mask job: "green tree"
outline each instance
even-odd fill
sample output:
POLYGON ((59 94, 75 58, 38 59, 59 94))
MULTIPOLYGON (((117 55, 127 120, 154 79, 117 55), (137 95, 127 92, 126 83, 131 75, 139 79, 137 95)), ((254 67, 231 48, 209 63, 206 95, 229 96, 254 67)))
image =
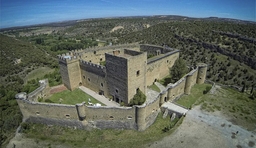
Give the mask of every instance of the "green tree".
POLYGON ((177 81, 178 80, 188 72, 188 69, 184 60, 180 58, 176 60, 173 66, 170 70, 170 74, 173 80, 177 81))
POLYGON ((137 93, 136 93, 131 101, 130 102, 131 107, 133 105, 141 105, 145 102, 146 98, 145 93, 144 95, 142 91, 138 89, 137 93))

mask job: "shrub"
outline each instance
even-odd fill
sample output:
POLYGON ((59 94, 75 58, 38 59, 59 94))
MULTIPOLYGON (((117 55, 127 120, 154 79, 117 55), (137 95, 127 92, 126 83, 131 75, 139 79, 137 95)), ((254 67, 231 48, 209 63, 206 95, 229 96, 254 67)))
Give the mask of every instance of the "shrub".
POLYGON ((46 99, 45 102, 50 103, 55 103, 49 99, 46 99))
POLYGON ((141 105, 145 102, 146 98, 146 97, 141 90, 138 89, 137 93, 135 94, 133 98, 130 102, 131 107, 133 105, 141 105))

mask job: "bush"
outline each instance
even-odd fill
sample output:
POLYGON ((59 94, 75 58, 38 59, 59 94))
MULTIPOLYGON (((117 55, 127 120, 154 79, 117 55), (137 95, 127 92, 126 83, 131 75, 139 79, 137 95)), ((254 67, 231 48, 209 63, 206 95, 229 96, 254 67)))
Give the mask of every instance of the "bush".
POLYGON ((46 99, 45 102, 50 103, 55 103, 49 99, 46 99))
POLYGON ((211 86, 207 86, 205 90, 203 91, 203 95, 204 94, 208 93, 211 89, 211 86))
POLYGON ((146 97, 141 90, 138 89, 137 93, 135 94, 133 98, 130 102, 131 107, 133 105, 141 105, 145 102, 146 98, 146 97))

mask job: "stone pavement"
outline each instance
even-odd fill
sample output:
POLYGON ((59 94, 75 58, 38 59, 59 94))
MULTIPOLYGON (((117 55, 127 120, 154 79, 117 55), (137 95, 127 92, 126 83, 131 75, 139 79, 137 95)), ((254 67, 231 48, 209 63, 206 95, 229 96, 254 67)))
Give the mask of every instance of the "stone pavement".
POLYGON ((80 89, 86 93, 92 96, 96 99, 101 102, 107 106, 114 107, 119 107, 121 106, 117 103, 113 101, 109 101, 109 99, 102 95, 100 95, 93 91, 83 86, 80 86, 79 89, 80 89))
POLYGON ((147 97, 145 103, 146 104, 148 104, 154 101, 159 94, 159 93, 155 91, 148 88, 147 91, 146 95, 147 97))

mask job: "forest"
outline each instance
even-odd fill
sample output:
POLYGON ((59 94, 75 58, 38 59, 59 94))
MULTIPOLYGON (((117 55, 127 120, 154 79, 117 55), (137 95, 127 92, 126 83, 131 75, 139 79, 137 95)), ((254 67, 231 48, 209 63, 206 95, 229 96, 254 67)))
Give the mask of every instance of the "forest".
POLYGON ((21 113, 14 97, 17 92, 31 92, 37 88, 39 79, 48 78, 51 86, 57 85, 61 84, 61 77, 59 71, 57 55, 76 49, 85 49, 96 46, 109 46, 117 44, 130 43, 153 44, 163 46, 163 45, 180 50, 180 58, 184 61, 187 66, 192 67, 197 63, 202 62, 208 64, 207 79, 223 85, 232 85, 241 88, 250 90, 256 86, 256 24, 253 22, 247 22, 236 20, 231 20, 211 18, 197 19, 178 16, 153 16, 149 17, 137 17, 98 19, 83 20, 65 24, 58 23, 20 28, 13 28, 0 30, 0 45, 1 51, 0 62, 0 104, 1 118, 0 123, 1 131, 0 140, 3 145, 13 136, 22 119, 21 113), (27 77, 40 68, 50 69, 48 73, 29 79, 27 77))

